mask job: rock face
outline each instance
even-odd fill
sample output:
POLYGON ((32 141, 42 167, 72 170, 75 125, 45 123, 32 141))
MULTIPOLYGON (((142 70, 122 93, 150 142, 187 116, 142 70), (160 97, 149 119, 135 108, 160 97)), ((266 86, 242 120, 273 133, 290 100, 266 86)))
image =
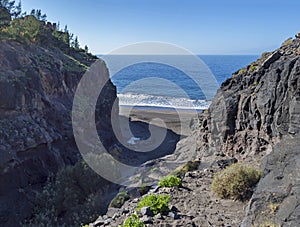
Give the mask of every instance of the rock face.
POLYGON ((213 154, 221 153, 241 159, 245 159, 254 157, 262 157, 271 150, 271 145, 279 141, 285 135, 294 135, 299 133, 300 129, 300 51, 300 39, 297 38, 284 43, 282 47, 271 53, 264 53, 260 59, 255 62, 233 74, 232 78, 226 80, 218 91, 208 111, 201 121, 199 137, 199 153, 201 157, 211 156, 213 154))
MULTIPOLYGON (((88 67, 95 61, 96 57, 76 51, 72 51, 67 55, 57 48, 51 47, 47 48, 32 44, 23 44, 14 41, 0 40, 0 221, 2 225, 13 226, 31 215, 37 191, 41 189, 47 178, 65 166, 73 164, 79 160, 80 156, 73 137, 71 118, 72 101, 78 82, 88 67)), ((113 137, 110 121, 112 105, 116 98, 116 89, 110 81, 106 86, 104 98, 100 97, 98 101, 99 106, 106 114, 99 118, 100 132, 107 144, 111 144, 113 137)), ((102 77, 108 77, 108 73, 102 77)))
POLYGON ((274 147, 274 151, 265 158, 262 164, 262 167, 264 176, 258 185, 256 190, 251 199, 246 210, 246 216, 243 222, 242 226, 258 226, 265 223, 273 223, 282 226, 300 226, 300 147, 299 136, 296 138, 286 138, 274 147))
POLYGON ((199 157, 205 160, 213 162, 220 157, 227 156, 236 158, 240 161, 249 162, 261 165, 263 176, 247 206, 246 213, 242 226, 300 226, 299 180, 300 158, 299 136, 300 128, 300 39, 297 34, 296 39, 287 39, 279 49, 270 53, 265 53, 255 62, 233 74, 232 78, 226 80, 218 91, 208 111, 199 120, 198 145, 199 157))

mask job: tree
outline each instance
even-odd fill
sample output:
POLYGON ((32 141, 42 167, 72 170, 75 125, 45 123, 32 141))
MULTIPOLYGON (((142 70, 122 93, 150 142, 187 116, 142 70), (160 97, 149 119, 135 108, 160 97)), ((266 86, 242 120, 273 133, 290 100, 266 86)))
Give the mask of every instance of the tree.
POLYGON ((13 18, 19 18, 21 16, 22 12, 21 2, 20 2, 16 5, 15 6, 15 1, 13 0, 0 0, 0 7, 1 7, 7 10, 7 11, 12 17, 13 18))
POLYGON ((56 28, 57 31, 60 31, 60 22, 58 21, 56 28))
POLYGON ((17 18, 21 17, 22 13, 22 9, 21 2, 19 2, 18 5, 14 6, 15 7, 11 10, 11 14, 13 18, 17 18))
POLYGON ((73 44, 74 49, 78 50, 80 47, 78 39, 78 38, 76 35, 74 42, 74 46, 73 44))
POLYGON ((7 0, 0 0, 0 6, 7 9, 9 12, 10 14, 11 12, 14 8, 15 7, 14 4, 15 6, 15 1, 7 0))
POLYGON ((39 9, 35 10, 37 9, 32 9, 31 13, 30 14, 34 16, 39 20, 42 21, 46 21, 47 16, 46 14, 42 14, 42 11, 39 9))
POLYGON ((9 26, 11 20, 11 16, 8 9, 3 7, 4 6, 0 5, 0 29, 5 27, 9 26))
POLYGON ((38 20, 32 15, 20 19, 16 19, 11 22, 9 27, 6 28, 6 31, 11 37, 20 39, 20 37, 25 40, 27 40, 33 42, 39 42, 41 37, 43 36, 43 26, 41 26, 41 21, 38 20))
POLYGON ((88 47, 89 46, 85 45, 84 49, 87 54, 89 51, 88 47))

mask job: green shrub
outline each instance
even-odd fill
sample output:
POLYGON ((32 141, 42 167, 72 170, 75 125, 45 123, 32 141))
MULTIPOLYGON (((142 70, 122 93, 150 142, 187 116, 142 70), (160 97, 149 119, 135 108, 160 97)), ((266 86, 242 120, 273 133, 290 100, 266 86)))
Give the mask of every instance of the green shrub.
POLYGON ((171 174, 176 176, 179 177, 183 177, 187 172, 197 170, 200 164, 200 161, 190 161, 188 162, 182 166, 181 166, 176 169, 175 170, 175 171, 171 174))
POLYGON ((138 211, 140 211, 141 208, 149 206, 151 211, 154 213, 152 214, 165 213, 169 211, 169 209, 168 204, 170 200, 171 196, 169 195, 157 195, 151 194, 142 198, 138 205, 136 209, 138 211))
POLYGON ((11 25, 2 31, 4 31, 8 33, 11 37, 17 39, 21 39, 33 42, 36 42, 43 38, 41 37, 45 34, 45 30, 42 22, 36 19, 34 16, 30 15, 23 18, 13 20, 10 24, 11 25))
POLYGON ((139 187, 138 191, 140 195, 144 195, 148 193, 151 187, 146 185, 145 183, 143 184, 142 184, 140 188, 139 187))
POLYGON ((257 68, 257 66, 253 65, 250 67, 251 71, 255 71, 257 68))
POLYGON ((227 199, 231 198, 241 200, 248 199, 252 193, 252 189, 256 184, 259 180, 261 176, 261 172, 255 169, 247 167, 239 163, 237 163, 230 166, 224 170, 216 174, 213 180, 211 188, 216 194, 222 198, 227 199))
POLYGON ((35 208, 33 218, 23 223, 32 226, 62 226, 62 224, 70 226, 80 226, 84 223, 88 223, 97 218, 100 212, 106 208, 107 201, 104 196, 105 193, 109 193, 113 187, 110 182, 104 179, 96 173, 84 162, 81 161, 73 166, 69 166, 58 172, 55 178, 50 180, 44 188, 42 193, 38 195, 38 203, 35 208))
POLYGON ((119 192, 114 198, 111 202, 109 206, 115 208, 121 208, 127 200, 129 200, 130 197, 129 196, 127 192, 125 191, 121 191, 123 192, 119 192))
POLYGON ((143 227, 145 226, 143 222, 140 220, 136 214, 132 214, 129 218, 126 219, 123 226, 118 226, 121 227, 143 227))
POLYGON ((293 42, 293 38, 291 37, 289 38, 282 43, 282 46, 286 46, 291 44, 293 42))
POLYGON ((161 179, 158 184, 161 187, 177 187, 181 186, 182 182, 181 178, 180 178, 176 176, 170 175, 171 176, 167 176, 162 178, 161 179))

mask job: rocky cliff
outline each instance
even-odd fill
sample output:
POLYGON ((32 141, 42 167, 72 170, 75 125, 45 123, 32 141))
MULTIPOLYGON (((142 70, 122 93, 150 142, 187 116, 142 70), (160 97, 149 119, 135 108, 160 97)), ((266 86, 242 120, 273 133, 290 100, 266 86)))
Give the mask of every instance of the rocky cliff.
POLYGON ((200 129, 197 135, 198 139, 198 153, 200 158, 214 162, 227 156, 236 158, 241 161, 260 165, 263 175, 246 209, 246 214, 242 226, 300 226, 299 209, 300 205, 299 174, 300 144, 299 140, 300 124, 300 35, 298 34, 295 39, 290 38, 284 42, 280 48, 270 53, 265 53, 255 62, 233 74, 232 78, 226 80, 218 91, 208 111, 200 118, 200 129))
MULTIPOLYGON (((48 178, 66 166, 75 164, 80 158, 73 136, 71 117, 71 113, 73 96, 79 81, 87 69, 97 58, 82 51, 69 49, 67 53, 55 47, 14 41, 3 38, 0 42, 0 219, 1 225, 14 226, 32 214, 37 192, 41 190, 48 178)), ((116 97, 116 88, 110 81, 106 86, 105 93, 99 98, 98 105, 106 114, 99 118, 99 134, 103 136, 104 143, 111 144, 113 139, 111 125, 111 109, 116 97)), ((108 77, 108 73, 102 77, 108 77)))
POLYGON ((222 155, 234 156, 240 159, 244 159, 263 156, 270 151, 273 144, 280 140, 283 136, 287 135, 291 136, 300 133, 300 81, 299 77, 300 73, 300 38, 286 40, 279 49, 269 53, 264 53, 261 58, 244 68, 233 74, 232 78, 225 81, 221 86, 208 111, 200 122, 199 145, 199 156, 222 155))

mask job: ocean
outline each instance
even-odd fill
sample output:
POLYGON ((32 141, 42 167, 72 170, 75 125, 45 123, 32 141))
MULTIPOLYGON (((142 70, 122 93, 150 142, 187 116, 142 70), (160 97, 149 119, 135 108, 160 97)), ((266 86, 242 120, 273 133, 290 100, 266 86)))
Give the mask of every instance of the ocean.
POLYGON ((241 68, 256 60, 260 56, 254 55, 198 55, 201 65, 189 58, 182 56, 178 57, 170 56, 164 56, 165 61, 155 61, 158 57, 150 62, 144 61, 141 56, 104 56, 103 58, 107 63, 111 76, 112 82, 116 85, 120 106, 151 109, 166 109, 170 108, 175 109, 190 110, 188 109, 199 110, 207 109, 211 101, 220 85, 235 72, 241 68), (126 65, 127 60, 129 62, 136 62, 136 64, 126 65), (173 64, 164 64, 161 62, 176 62, 173 64), (126 67, 119 67, 124 64, 126 67))

